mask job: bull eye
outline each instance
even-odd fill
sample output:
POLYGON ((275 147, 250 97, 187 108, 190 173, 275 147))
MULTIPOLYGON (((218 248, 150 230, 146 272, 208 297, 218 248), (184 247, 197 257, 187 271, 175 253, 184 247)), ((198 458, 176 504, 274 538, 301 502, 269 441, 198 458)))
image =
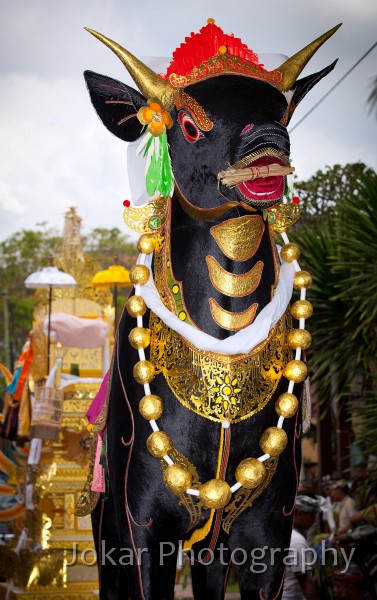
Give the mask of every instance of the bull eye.
POLYGON ((182 131, 187 141, 194 143, 205 136, 203 134, 199 129, 191 117, 184 111, 180 111, 178 115, 178 121, 182 131))

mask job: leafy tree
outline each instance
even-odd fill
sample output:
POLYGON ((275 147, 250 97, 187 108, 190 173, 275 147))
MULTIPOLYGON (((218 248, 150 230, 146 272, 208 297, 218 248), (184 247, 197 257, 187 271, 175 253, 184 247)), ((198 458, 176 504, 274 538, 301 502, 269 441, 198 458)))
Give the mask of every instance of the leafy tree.
POLYGON ((326 219, 330 218, 337 213, 337 210, 343 198, 351 193, 357 193, 357 185, 361 177, 373 174, 373 170, 367 167, 364 163, 359 162, 347 164, 343 166, 336 164, 331 167, 327 165, 324 170, 318 170, 311 178, 306 181, 296 182, 295 185, 299 193, 301 201, 301 218, 298 224, 300 227, 305 225, 318 226, 326 219))
POLYGON ((129 238, 116 227, 111 229, 101 228, 95 228, 87 235, 83 237, 83 246, 85 251, 91 254, 91 256, 103 265, 103 268, 106 268, 117 260, 121 259, 121 261, 128 269, 134 262, 134 257, 136 253, 135 243, 129 240, 129 238))
MULTIPOLYGON (((316 397, 322 408, 322 412, 329 409, 334 401, 346 406, 350 413, 357 416, 356 441, 361 444, 367 454, 377 454, 377 413, 375 409, 377 398, 377 309, 376 305, 377 289, 377 242, 375 233, 377 226, 377 174, 364 166, 363 173, 355 172, 355 177, 351 178, 338 197, 335 206, 330 205, 321 218, 319 213, 307 214, 307 221, 292 234, 292 238, 301 246, 303 253, 303 266, 313 275, 314 281, 308 295, 314 306, 314 313, 307 325, 313 336, 313 343, 308 352, 312 381, 316 388, 316 397)), ((377 472, 372 478, 377 481, 377 472)))
MULTIPOLYGON (((346 276, 342 277, 337 287, 336 299, 345 302, 348 306, 344 320, 345 328, 351 332, 352 343, 355 348, 355 354, 346 361, 350 363, 350 369, 357 372, 349 402, 352 414, 359 415, 360 422, 356 430, 356 440, 363 448, 366 455, 377 456, 377 302, 377 262, 376 258, 377 248, 376 234, 377 222, 377 173, 360 179, 357 196, 347 197, 340 207, 338 220, 339 226, 337 238, 338 250, 338 261, 333 261, 332 268, 335 274, 346 270, 346 276)), ((367 481, 370 487, 377 486, 377 464, 370 467, 367 481)))

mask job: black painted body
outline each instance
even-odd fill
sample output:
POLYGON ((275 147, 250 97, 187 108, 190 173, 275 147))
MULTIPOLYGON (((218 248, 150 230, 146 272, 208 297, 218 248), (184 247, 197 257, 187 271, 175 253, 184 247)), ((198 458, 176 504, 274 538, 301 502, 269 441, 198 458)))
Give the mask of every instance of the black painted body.
MULTIPOLYGON (((172 110, 174 125, 168 134, 174 176, 181 192, 190 203, 204 210, 220 206, 230 201, 238 201, 239 205, 215 220, 205 222, 188 217, 174 195, 172 201, 171 239, 172 265, 175 277, 182 282, 185 300, 192 319, 203 330, 220 339, 232 334, 222 329, 213 321, 209 308, 209 297, 213 298, 228 311, 241 312, 257 301, 259 311, 269 302, 278 277, 271 238, 266 225, 258 251, 248 261, 234 261, 223 256, 209 229, 220 222, 246 214, 263 215, 263 209, 279 201, 261 203, 257 213, 241 203, 237 191, 218 186, 217 173, 253 152, 267 146, 289 156, 289 141, 286 129, 281 123, 287 104, 285 96, 269 84, 245 77, 227 75, 214 78, 189 87, 185 91, 197 100, 214 124, 212 131, 201 133, 200 139, 190 144, 178 123, 177 109, 172 110), (248 297, 234 298, 222 296, 211 284, 205 259, 208 254, 214 256, 225 270, 237 274, 246 273, 260 259, 264 264, 261 284, 248 297), (249 144, 242 133, 250 124, 257 133, 249 144)), ((102 532, 95 528, 102 539, 118 536, 119 548, 145 549, 139 565, 113 567, 107 560, 102 567, 104 582, 101 591, 101 599, 173 600, 178 546, 189 525, 189 517, 175 495, 164 486, 159 461, 148 453, 145 445, 152 428, 138 413, 138 403, 144 394, 143 387, 135 382, 132 371, 139 354, 129 346, 128 334, 137 322, 124 311, 117 333, 107 426, 108 458, 111 498, 102 503, 102 532), (168 541, 174 546, 174 552, 161 562, 160 549, 169 550, 168 541)), ((293 509, 298 479, 297 467, 300 463, 300 414, 284 422, 289 442, 279 461, 278 468, 270 483, 254 504, 237 518, 228 535, 221 528, 217 537, 213 537, 214 525, 204 541, 194 545, 196 553, 212 543, 216 549, 222 542, 228 550, 222 565, 218 553, 213 563, 206 566, 197 562, 192 569, 195 600, 221 600, 224 596, 230 551, 240 548, 246 553, 247 561, 237 569, 242 600, 280 598, 284 570, 283 557, 290 540, 293 509), (264 548, 263 572, 256 572, 251 551, 264 548), (271 561, 271 549, 277 550, 271 561)), ((174 397, 161 373, 151 382, 151 391, 163 398, 165 410, 157 425, 171 436, 175 446, 196 467, 201 483, 215 477, 221 426, 188 410, 174 397)), ((147 101, 129 86, 87 71, 86 78, 93 103, 105 125, 119 137, 129 142, 140 137, 142 127, 135 117, 124 122, 124 114, 135 114, 147 101), (128 101, 129 105, 105 104, 108 98, 128 101)), ((235 482, 235 468, 243 458, 260 456, 259 439, 265 428, 276 425, 275 398, 287 389, 288 381, 283 377, 274 396, 261 412, 231 427, 230 451, 225 480, 232 486, 235 482)), ((209 517, 208 509, 203 515, 202 525, 209 517)))

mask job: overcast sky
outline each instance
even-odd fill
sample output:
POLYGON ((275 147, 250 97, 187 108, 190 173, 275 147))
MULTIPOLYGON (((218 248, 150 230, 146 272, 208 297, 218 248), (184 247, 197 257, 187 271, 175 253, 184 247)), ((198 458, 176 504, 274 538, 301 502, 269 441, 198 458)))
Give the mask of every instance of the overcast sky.
MULTIPOLYGON (((336 69, 318 84, 299 106, 291 123, 295 124, 377 40, 377 0, 270 0, 266 2, 239 0, 221 3, 217 0, 191 0, 187 2, 144 0, 132 3, 126 0, 0 0, 0 241, 17 231, 43 221, 62 229, 64 212, 71 206, 77 206, 85 231, 99 226, 126 229, 122 219, 123 201, 128 195, 125 144, 110 134, 100 122, 91 105, 82 76, 83 70, 88 69, 128 82, 126 71, 115 55, 82 28, 88 26, 117 41, 137 56, 169 56, 191 31, 198 31, 211 16, 228 33, 233 33, 257 53, 280 53, 291 55, 339 22, 344 25, 317 53, 305 70, 304 75, 317 71, 339 58, 336 69)), ((353 72, 291 135, 292 159, 299 179, 305 179, 327 165, 360 161, 377 170, 377 120, 368 114, 367 100, 372 78, 377 75, 377 47, 353 72)))

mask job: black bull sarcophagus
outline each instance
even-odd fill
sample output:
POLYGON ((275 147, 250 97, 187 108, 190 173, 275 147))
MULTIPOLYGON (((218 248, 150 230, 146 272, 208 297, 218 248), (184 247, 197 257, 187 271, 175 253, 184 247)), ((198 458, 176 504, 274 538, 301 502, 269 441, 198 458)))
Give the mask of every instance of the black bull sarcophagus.
POLYGON ((78 504, 78 513, 96 504, 93 517, 101 577, 101 598, 173 599, 176 564, 183 548, 191 559, 193 590, 196 599, 223 599, 229 566, 236 564, 242 598, 278 598, 282 589, 285 555, 289 546, 300 462, 301 400, 307 369, 302 352, 310 343, 310 335, 305 329, 305 318, 311 316, 311 306, 304 296, 312 277, 298 267, 299 248, 288 240, 286 232, 299 213, 298 205, 287 200, 286 176, 292 172, 287 124, 300 99, 336 65, 298 80, 299 75, 316 50, 337 30, 336 26, 272 71, 266 71, 255 53, 210 21, 198 34, 192 34, 175 52, 166 75, 157 75, 120 45, 89 29, 121 59, 141 92, 113 79, 90 72, 84 73, 93 104, 107 129, 128 143, 140 139, 146 162, 146 188, 151 200, 142 207, 127 206, 124 220, 142 234, 138 246, 141 257, 129 274, 135 286, 118 328, 108 391, 105 383, 90 418, 98 439, 93 484, 78 504), (275 245, 274 232, 281 233, 284 244, 280 252, 275 245), (289 307, 293 286, 299 291, 299 298, 289 307))

